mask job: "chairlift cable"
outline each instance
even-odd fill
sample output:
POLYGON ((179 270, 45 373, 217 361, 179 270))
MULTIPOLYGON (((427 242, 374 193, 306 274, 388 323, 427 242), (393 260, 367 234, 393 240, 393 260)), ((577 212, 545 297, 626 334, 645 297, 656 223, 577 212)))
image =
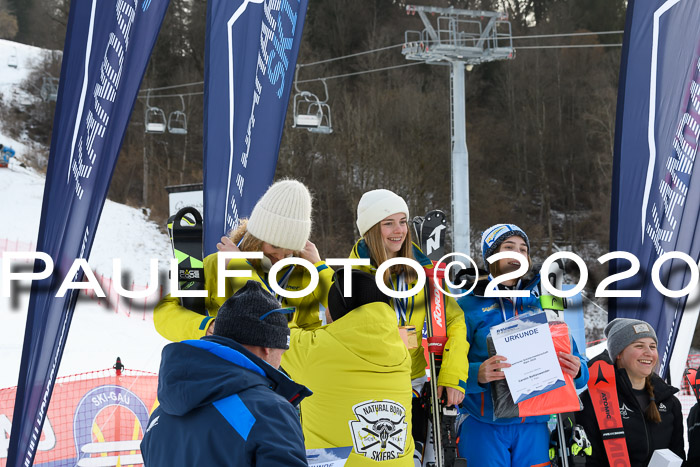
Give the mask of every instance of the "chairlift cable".
POLYGON ((583 48, 606 47, 620 47, 624 44, 620 43, 614 44, 583 44, 561 45, 550 45, 528 46, 518 46, 514 47, 515 50, 530 49, 555 49, 578 48, 583 48))
MULTIPOLYGON (((623 34, 624 30, 616 30, 614 31, 584 32, 578 33, 567 33, 515 36, 511 39, 523 39, 546 38, 586 36, 614 34, 623 34)), ((355 57, 396 48, 403 46, 403 43, 351 54, 308 63, 297 64, 300 67, 306 67, 355 57)), ((524 46, 514 47, 518 49, 573 48, 596 47, 618 47, 623 44, 581 44, 579 45, 528 46, 524 46)), ((403 65, 401 66, 380 68, 365 71, 332 76, 325 78, 316 78, 298 81, 300 83, 316 81, 323 79, 332 79, 349 76, 378 71, 382 71, 409 65, 403 65)), ((152 88, 141 89, 138 93, 153 91, 172 89, 200 85, 204 84, 204 80, 190 83, 152 88)), ((152 97, 172 97, 183 96, 202 95, 204 91, 178 94, 152 95, 152 97)))
POLYGON ((330 62, 354 57, 373 53, 400 47, 403 46, 403 43, 393 45, 370 50, 351 54, 318 61, 309 63, 299 64, 299 68, 304 67, 311 66, 330 62))
MULTIPOLYGON (((183 84, 166 86, 163 87, 149 88, 139 90, 139 93, 144 92, 163 90, 172 89, 183 87, 187 87, 191 86, 200 85, 204 84, 204 81, 198 81, 200 82, 195 82, 183 84)), ((186 95, 188 94, 184 94, 182 95, 186 95)))
POLYGON ((346 77, 376 72, 413 66, 423 64, 426 62, 420 61, 415 62, 392 66, 373 69, 337 75, 326 77, 321 77, 298 81, 298 83, 303 83, 310 82, 327 80, 346 77))
POLYGON ((614 31, 587 32, 575 33, 566 33, 550 34, 534 35, 512 36, 511 39, 526 39, 543 38, 564 37, 585 36, 598 35, 619 34, 623 34, 625 30, 618 30, 614 31))
MULTIPOLYGON (((164 98, 186 96, 203 95, 204 93, 203 91, 199 91, 197 92, 184 93, 174 94, 162 94, 164 95, 153 94, 152 93, 150 97, 157 98, 164 98)), ((140 99, 147 96, 138 96, 139 100, 140 99)))

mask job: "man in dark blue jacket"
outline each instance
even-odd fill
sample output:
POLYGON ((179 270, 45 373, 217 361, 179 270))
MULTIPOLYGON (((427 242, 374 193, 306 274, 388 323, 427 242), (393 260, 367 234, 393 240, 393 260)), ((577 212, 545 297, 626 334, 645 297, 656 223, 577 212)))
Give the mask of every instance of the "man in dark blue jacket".
POLYGON ((152 413, 141 446, 145 466, 307 466, 303 436, 295 405, 312 393, 305 387, 294 382, 278 370, 281 357, 289 345, 289 331, 285 314, 292 310, 280 309, 280 304, 256 282, 250 281, 224 303, 218 313, 213 336, 169 344, 163 350, 158 387, 159 407, 152 413))

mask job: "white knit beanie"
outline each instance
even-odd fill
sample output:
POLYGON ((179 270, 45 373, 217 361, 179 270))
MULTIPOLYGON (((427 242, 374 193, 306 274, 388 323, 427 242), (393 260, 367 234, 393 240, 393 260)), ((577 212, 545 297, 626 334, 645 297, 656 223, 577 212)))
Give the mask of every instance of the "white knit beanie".
POLYGON ((407 205, 403 198, 388 190, 384 189, 378 189, 364 193, 358 204, 357 211, 357 226, 362 237, 372 227, 387 217, 397 213, 405 213, 408 221, 409 213, 407 205))
POLYGON ((255 237, 273 246, 298 251, 304 248, 309 238, 311 227, 311 196, 305 185, 295 180, 282 180, 272 185, 260 199, 255 206, 247 224, 247 231, 255 237))

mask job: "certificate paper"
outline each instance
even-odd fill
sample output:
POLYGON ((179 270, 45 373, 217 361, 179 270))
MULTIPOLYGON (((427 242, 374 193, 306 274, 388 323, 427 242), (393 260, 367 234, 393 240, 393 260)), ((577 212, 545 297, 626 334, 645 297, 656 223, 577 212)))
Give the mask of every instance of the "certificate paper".
POLYGON ((506 363, 510 363, 511 367, 503 369, 508 386, 515 404, 565 385, 563 374, 553 343, 552 338, 546 316, 544 312, 529 315, 525 315, 508 320, 501 324, 491 328, 491 334, 497 354, 507 358, 506 363))

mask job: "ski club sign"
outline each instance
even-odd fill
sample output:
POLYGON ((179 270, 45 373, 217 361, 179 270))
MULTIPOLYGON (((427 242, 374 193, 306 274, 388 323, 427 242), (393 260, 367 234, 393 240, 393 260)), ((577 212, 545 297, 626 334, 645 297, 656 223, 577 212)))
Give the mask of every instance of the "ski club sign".
MULTIPOLYGON (((50 405, 38 445, 34 465, 38 466, 65 467, 74 466, 89 467, 141 464, 140 443, 147 426, 148 420, 156 399, 157 375, 127 376, 119 376, 57 383, 52 397, 61 403, 50 405)), ((0 398, 0 431, 3 440, 10 436, 11 416, 15 399, 11 398, 0 398)), ((0 446, 0 467, 5 467, 7 460, 7 446, 0 446)))

